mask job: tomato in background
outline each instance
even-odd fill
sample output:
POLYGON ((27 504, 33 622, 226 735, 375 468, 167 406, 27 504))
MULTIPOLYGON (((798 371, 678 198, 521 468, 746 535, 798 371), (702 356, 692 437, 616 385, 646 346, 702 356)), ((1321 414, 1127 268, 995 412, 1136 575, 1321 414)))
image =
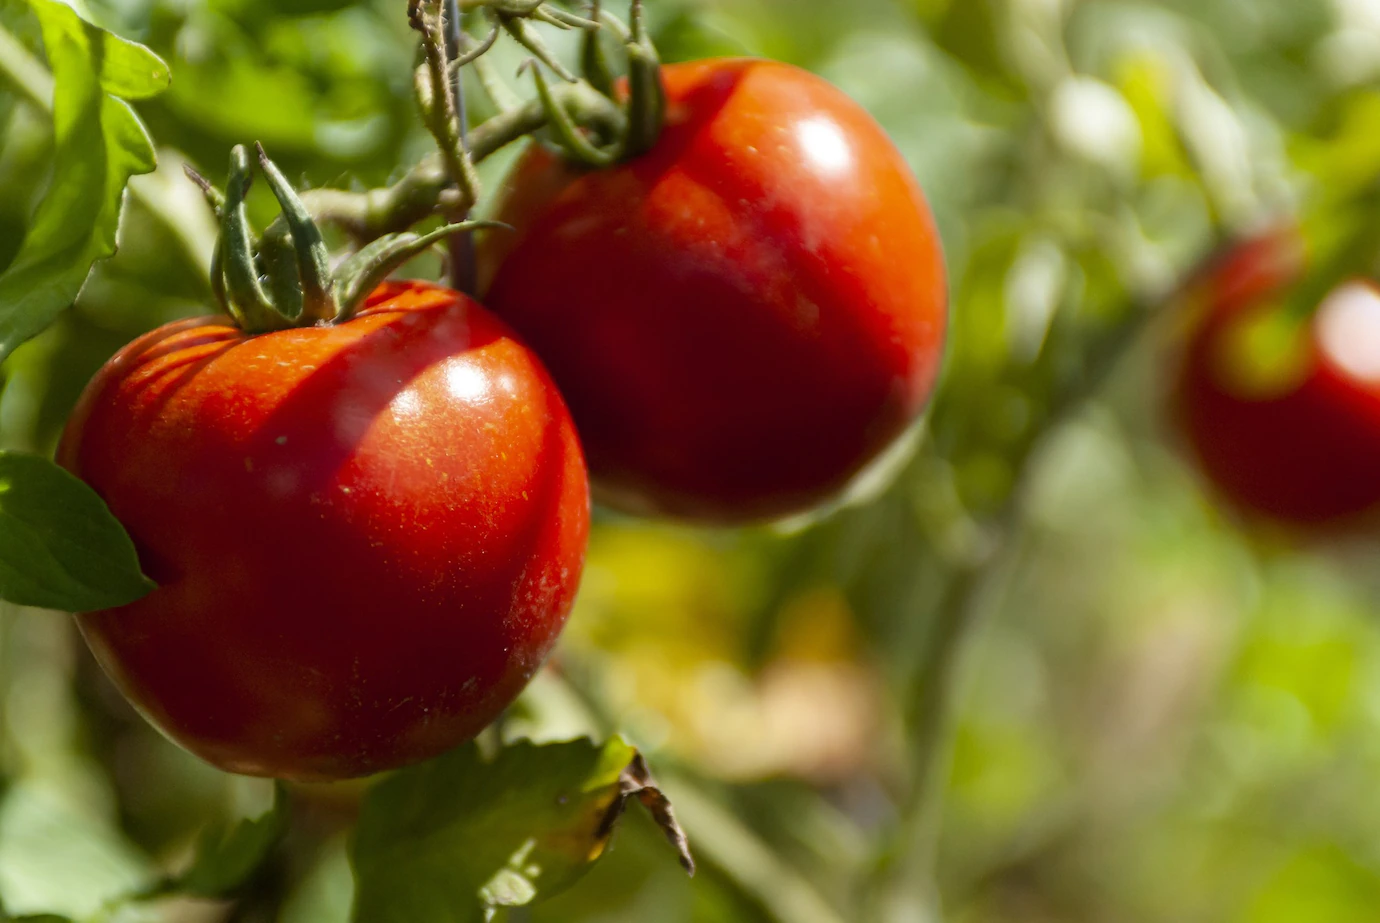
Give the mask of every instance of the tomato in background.
POLYGON ((1303 272, 1300 242, 1292 232, 1279 231, 1236 248, 1204 282, 1202 313, 1190 335, 1176 387, 1176 411, 1198 464, 1220 493, 1243 512, 1294 527, 1309 529, 1342 526, 1373 512, 1380 504, 1380 292, 1370 280, 1348 280, 1327 293, 1310 316, 1293 320, 1281 305, 1282 297, 1303 272))
POLYGON ((914 422, 930 395, 940 364, 948 316, 942 251, 925 198, 904 159, 869 114, 824 80, 789 65, 760 60, 712 60, 665 67, 668 113, 664 132, 650 153, 605 170, 579 170, 537 145, 519 158, 495 215, 518 232, 488 234, 486 303, 516 328, 550 368, 579 426, 597 498, 623 510, 712 522, 738 522, 799 513, 831 499, 914 422))
POLYGON ((572 421, 539 360, 487 311, 448 289, 415 283, 384 285, 349 322, 248 336, 221 317, 169 324, 137 340, 112 359, 89 385, 65 433, 58 460, 98 490, 130 533, 158 590, 121 609, 79 615, 80 628, 105 670, 142 713, 177 743, 229 772, 309 780, 358 776, 430 758, 476 735, 518 694, 548 654, 573 603, 586 549, 589 499, 586 474, 572 421))

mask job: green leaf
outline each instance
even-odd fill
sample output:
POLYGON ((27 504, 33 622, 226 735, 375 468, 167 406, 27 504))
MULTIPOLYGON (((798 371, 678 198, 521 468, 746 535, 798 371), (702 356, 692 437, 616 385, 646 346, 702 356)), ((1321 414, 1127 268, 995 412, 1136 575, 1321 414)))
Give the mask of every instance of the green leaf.
POLYGON ((645 763, 636 750, 617 737, 601 747, 587 739, 546 745, 521 742, 501 750, 494 760, 485 762, 475 744, 388 777, 371 790, 362 807, 352 856, 357 886, 354 919, 371 923, 464 923, 491 919, 497 908, 529 904, 568 888, 601 857, 628 798, 635 797, 648 807, 676 846, 688 871, 694 866, 665 797, 650 782, 645 763))
POLYGON ((227 897, 244 885, 261 866, 271 850, 286 831, 290 815, 286 789, 281 783, 275 786, 273 803, 268 811, 257 817, 244 819, 232 825, 222 824, 211 826, 201 836, 193 864, 184 872, 167 882, 160 890, 165 893, 179 892, 209 898, 227 897))
POLYGON ((695 7, 684 7, 673 11, 653 29, 653 40, 662 60, 667 63, 696 60, 713 57, 743 56, 749 53, 749 48, 729 34, 716 28, 705 21, 703 11, 695 7))
POLYGON ((48 913, 84 920, 148 885, 151 869, 148 862, 99 814, 39 782, 22 782, 9 790, 0 804, 0 893, 4 894, 5 909, 23 921, 29 913, 44 921, 48 913))
POLYGON ((122 198, 129 176, 152 171, 156 164, 153 145, 139 119, 123 99, 142 99, 158 94, 169 84, 168 67, 154 53, 82 21, 71 8, 54 0, 28 0, 40 21, 47 57, 56 82, 53 101, 54 145, 52 181, 29 226, 27 236, 10 266, 0 277, 0 359, 48 326, 58 314, 74 302, 93 263, 115 253, 122 198))
POLYGON ((22 453, 0 452, 0 598, 17 604, 79 612, 116 607, 136 600, 156 587, 141 572, 133 543, 98 495, 77 478, 47 459, 22 453))

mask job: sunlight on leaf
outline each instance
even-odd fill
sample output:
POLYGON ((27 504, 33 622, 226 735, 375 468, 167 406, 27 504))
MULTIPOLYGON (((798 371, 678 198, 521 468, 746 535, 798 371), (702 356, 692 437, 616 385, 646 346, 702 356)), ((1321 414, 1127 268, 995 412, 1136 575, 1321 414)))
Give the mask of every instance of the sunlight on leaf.
POLYGON ((83 22, 71 8, 53 0, 29 0, 41 24, 46 53, 56 81, 53 104, 54 144, 52 180, 12 264, 0 276, 0 359, 45 328, 75 300, 93 263, 114 254, 124 188, 130 176, 152 171, 156 165, 153 145, 138 117, 123 99, 142 99, 158 94, 169 84, 169 70, 153 52, 83 22))
POLYGON ((682 864, 691 872, 694 866, 667 800, 652 784, 641 754, 619 738, 599 747, 587 739, 543 746, 524 741, 505 748, 491 761, 484 760, 473 743, 439 759, 392 775, 372 789, 362 809, 352 856, 357 882, 356 921, 487 921, 496 908, 527 905, 556 894, 577 881, 604 852, 628 798, 637 798, 650 812, 680 853, 682 864))

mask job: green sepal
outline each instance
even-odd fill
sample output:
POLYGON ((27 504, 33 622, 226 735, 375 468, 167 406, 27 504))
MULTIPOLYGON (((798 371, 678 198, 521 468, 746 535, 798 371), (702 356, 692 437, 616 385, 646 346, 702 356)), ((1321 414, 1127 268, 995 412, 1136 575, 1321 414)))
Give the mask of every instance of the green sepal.
MULTIPOLYGON (((262 145, 256 142, 259 163, 291 232, 295 253, 299 287, 293 292, 300 292, 300 314, 311 320, 323 322, 331 320, 338 312, 332 289, 329 252, 318 226, 293 188, 281 171, 268 157, 262 145)), ((281 277, 281 273, 271 273, 271 277, 281 277)))
MULTIPOLYGON (((583 38, 581 52, 581 65, 586 80, 600 93, 611 98, 615 96, 615 84, 612 69, 608 61, 602 40, 602 29, 586 32, 583 38)), ((594 0, 591 11, 591 18, 601 22, 601 0, 594 0)))
POLYGON ((223 241, 217 237, 210 264, 210 284, 215 302, 239 325, 241 319, 232 308, 226 288, 223 262, 223 254, 224 248, 223 241))
POLYGON ((225 202, 225 196, 207 179, 189 164, 183 163, 183 171, 189 180, 193 182, 203 194, 208 206, 218 220, 222 219, 225 202))
POLYGON ((276 312, 296 326, 304 314, 304 294, 297 254, 292 244, 293 238, 287 235, 275 237, 265 235, 261 240, 258 251, 258 264, 262 269, 264 283, 276 312))
POLYGON ((598 147, 586 138, 564 108, 552 93, 549 85, 536 62, 529 60, 524 67, 530 67, 538 95, 550 119, 550 127, 559 143, 569 157, 585 164, 596 167, 607 167, 618 159, 618 152, 598 147))
POLYGON ((241 328, 250 334, 287 327, 286 319, 277 310, 261 286, 255 255, 255 245, 247 214, 245 199, 252 180, 250 161, 244 145, 236 145, 232 149, 221 228, 223 275, 228 296, 224 306, 241 328))
POLYGON ((579 78, 561 63, 538 33, 530 25, 526 20, 512 16, 501 16, 500 19, 506 31, 521 45, 562 79, 569 83, 577 83, 579 78))
POLYGON ((630 38, 626 45, 629 62, 629 101, 628 108, 629 126, 622 153, 623 157, 634 157, 651 150, 660 136, 665 121, 666 99, 665 89, 662 82, 660 57, 646 29, 642 1, 634 0, 631 10, 632 25, 630 38))
POLYGON ((500 222, 479 220, 449 224, 423 235, 407 232, 386 235, 373 241, 346 259, 338 269, 334 292, 340 309, 335 319, 339 323, 352 317, 371 292, 402 264, 435 243, 453 234, 484 228, 512 228, 500 222))

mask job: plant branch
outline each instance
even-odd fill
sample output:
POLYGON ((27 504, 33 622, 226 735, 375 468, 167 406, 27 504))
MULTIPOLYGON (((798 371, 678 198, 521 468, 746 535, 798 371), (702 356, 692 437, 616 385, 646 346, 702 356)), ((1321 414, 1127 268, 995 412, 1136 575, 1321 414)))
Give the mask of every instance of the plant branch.
MULTIPOLYGON (((488 38, 471 51, 469 38, 465 31, 457 0, 446 0, 444 8, 445 45, 450 93, 454 100, 459 146, 464 157, 469 160, 469 115, 461 68, 483 56, 495 42, 501 31, 496 24, 488 38)), ((447 240, 448 268, 451 287, 466 294, 475 295, 477 287, 477 257, 473 233, 463 232, 450 236, 447 240)), ((472 215, 472 208, 451 217, 464 221, 472 215)))
MULTIPOLYGON (((439 154, 428 155, 393 186, 361 192, 322 188, 301 193, 310 213, 318 220, 333 223, 364 243, 385 234, 403 231, 439 210, 455 210, 462 204, 439 154)), ((502 148, 546 126, 549 116, 541 100, 532 100, 517 108, 503 112, 471 130, 469 139, 472 161, 478 163, 502 148)), ((579 124, 598 130, 619 131, 625 118, 616 105, 587 84, 561 84, 552 88, 552 95, 579 124)), ((286 224, 276 220, 266 235, 286 234, 286 224)))
POLYGON ((443 0, 412 0, 410 15, 413 28, 421 34, 426 69, 417 73, 418 97, 421 102, 423 118, 436 141, 443 163, 450 178, 459 191, 460 199, 454 210, 459 213, 467 213, 479 197, 479 183, 474 164, 462 143, 460 126, 448 63, 447 44, 444 34, 443 0))
POLYGON ((1001 594, 995 591, 993 575, 1008 564, 1017 505, 1013 502, 999 515, 992 541, 984 552, 961 566, 953 575, 938 606, 920 662, 911 679, 906 704, 910 743, 912 784, 902 803, 900 827, 886 844, 868 894, 873 918, 891 923, 930 918, 939 902, 933 875, 942 820, 946 772, 951 757, 954 704, 960 689, 963 662, 991 601, 1001 594))

